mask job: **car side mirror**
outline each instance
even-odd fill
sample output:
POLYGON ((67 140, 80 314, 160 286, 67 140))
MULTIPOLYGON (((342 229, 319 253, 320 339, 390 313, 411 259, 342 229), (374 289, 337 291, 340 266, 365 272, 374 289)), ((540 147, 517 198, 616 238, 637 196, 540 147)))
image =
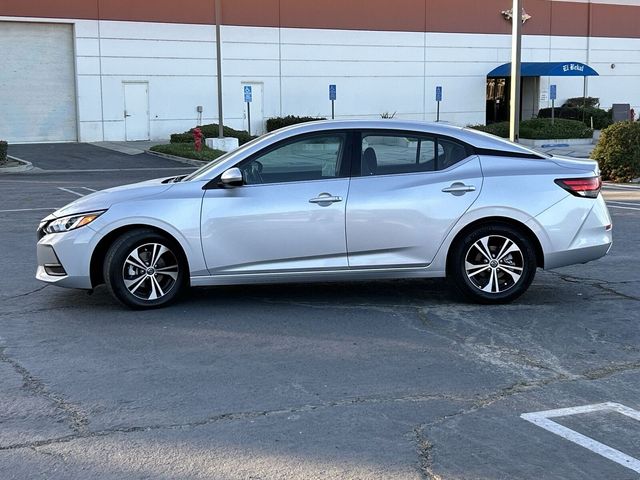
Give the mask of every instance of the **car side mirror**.
POLYGON ((231 187, 236 186, 241 186, 244 184, 244 180, 243 175, 240 169, 236 167, 233 167, 223 172, 220 178, 220 181, 222 185, 231 187))

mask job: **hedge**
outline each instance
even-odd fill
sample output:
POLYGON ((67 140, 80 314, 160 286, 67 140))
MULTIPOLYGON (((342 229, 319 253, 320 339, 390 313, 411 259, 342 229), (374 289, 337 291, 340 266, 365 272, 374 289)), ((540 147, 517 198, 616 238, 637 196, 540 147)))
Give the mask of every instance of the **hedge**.
POLYGON ((4 164, 7 160, 7 156, 8 144, 6 141, 0 140, 0 164, 4 164))
POLYGON ((628 182, 640 177, 640 122, 634 122, 626 121, 613 124, 602 131, 597 145, 590 157, 598 161, 603 179, 618 182, 628 182))
POLYGON ((291 115, 283 117, 277 117, 269 118, 266 123, 266 127, 267 133, 287 126, 308 122, 322 120, 326 120, 326 118, 320 117, 297 116, 291 115))
MULTIPOLYGON (((550 119, 539 118, 522 121, 520 124, 520 137, 527 139, 558 139, 581 138, 591 138, 593 135, 593 131, 581 122, 573 120, 556 119, 553 126, 550 119)), ((480 125, 470 126, 472 128, 505 138, 509 138, 509 122, 500 122, 488 125, 480 125)))
MULTIPOLYGON (((595 129, 601 129, 605 128, 613 123, 611 110, 607 111, 599 108, 587 106, 588 107, 570 107, 564 106, 555 108, 555 118, 568 119, 583 121, 586 126, 590 128, 591 124, 591 117, 593 117, 593 125, 595 129)), ((551 108, 543 108, 538 113, 538 118, 551 118, 551 108)))
POLYGON ((595 97, 574 97, 566 100, 562 106, 565 107, 584 107, 582 106, 591 107, 598 107, 600 103, 599 98, 595 97))
MULTIPOLYGON (((240 145, 248 142, 257 137, 249 135, 248 131, 240 130, 236 130, 227 126, 223 126, 223 136, 228 137, 237 138, 240 145)), ((170 137, 170 143, 191 143, 194 141, 193 134, 193 128, 186 132, 173 134, 170 137)), ((213 138, 218 137, 218 124, 208 124, 199 126, 203 134, 204 138, 213 138)))
POLYGON ((225 152, 207 147, 206 145, 203 145, 201 151, 196 151, 193 142, 189 143, 183 142, 176 142, 178 143, 155 145, 149 149, 152 151, 193 159, 205 161, 213 160, 224 154, 225 152))

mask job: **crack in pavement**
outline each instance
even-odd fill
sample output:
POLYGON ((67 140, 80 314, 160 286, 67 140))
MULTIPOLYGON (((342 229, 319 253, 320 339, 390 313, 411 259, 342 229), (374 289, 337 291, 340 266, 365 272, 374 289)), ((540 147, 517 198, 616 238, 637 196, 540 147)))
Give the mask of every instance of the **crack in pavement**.
POLYGON ((390 403, 403 403, 408 402, 417 403, 440 400, 471 403, 474 399, 447 394, 409 394, 400 396, 386 395, 380 395, 364 396, 329 402, 314 404, 307 404, 290 408, 270 410, 225 413, 190 422, 181 423, 109 428, 104 430, 92 431, 85 429, 66 436, 8 445, 0 446, 0 451, 14 450, 25 448, 32 448, 61 443, 66 443, 77 439, 102 437, 120 433, 132 433, 159 430, 172 430, 198 427, 222 421, 248 420, 262 417, 283 416, 298 413, 305 413, 330 408, 358 405, 366 405, 390 403))
POLYGON ((622 293, 614 289, 611 285, 631 283, 635 283, 635 281, 623 282, 611 282, 609 281, 592 279, 565 274, 553 271, 547 271, 547 273, 557 276, 562 280, 569 283, 581 284, 593 287, 599 289, 604 292, 609 293, 628 300, 636 301, 640 301, 640 297, 635 296, 622 293))
POLYGON ((77 433, 83 433, 87 431, 89 421, 85 414, 81 412, 79 408, 66 400, 62 396, 50 391, 42 381, 42 380, 36 377, 27 369, 15 360, 6 355, 5 351, 5 347, 0 347, 0 362, 10 365, 22 378, 23 383, 22 388, 29 393, 35 396, 43 397, 55 406, 59 410, 65 413, 68 425, 70 429, 77 433))
MULTIPOLYGON (((359 405, 408 402, 416 403, 440 400, 471 404, 470 406, 443 416, 429 423, 419 425, 413 430, 417 438, 421 472, 428 478, 434 480, 441 478, 432 471, 432 454, 433 444, 426 439, 425 431, 450 419, 470 414, 501 400, 518 394, 549 385, 566 381, 586 380, 590 381, 608 377, 617 373, 640 369, 640 362, 613 365, 570 377, 559 375, 531 382, 520 381, 480 398, 471 398, 448 394, 412 394, 399 396, 387 395, 364 396, 329 402, 303 405, 284 409, 223 413, 192 422, 109 428, 92 432, 88 428, 88 422, 83 423, 81 428, 75 428, 73 434, 60 437, 0 446, 0 451, 16 450, 26 448, 32 449, 44 446, 69 442, 80 439, 97 438, 120 433, 124 434, 160 430, 172 430, 198 427, 223 421, 231 421, 248 420, 262 417, 279 416, 317 411, 323 409, 359 405)), ((47 398, 62 400, 55 395, 48 393, 47 398)), ((34 390, 39 391, 45 387, 37 383, 34 390)), ((7 361, 3 353, 0 353, 0 361, 7 361)), ((15 365, 13 361, 9 359, 10 364, 15 365)), ((71 405, 65 402, 65 406, 71 405)))
POLYGON ((11 300, 13 299, 25 297, 41 291, 46 288, 50 286, 49 284, 46 284, 39 287, 24 293, 9 296, 3 297, 2 296, 1 300, 11 300))
POLYGON ((426 434, 428 430, 449 420, 474 413, 497 402, 510 397, 554 384, 584 380, 589 381, 602 379, 616 374, 640 369, 640 361, 614 365, 591 370, 575 375, 567 376, 563 374, 535 381, 519 381, 494 393, 481 398, 474 402, 471 406, 443 416, 429 423, 420 424, 413 429, 417 442, 420 470, 424 478, 430 480, 442 480, 442 477, 434 472, 434 461, 433 457, 434 445, 428 438, 426 434))
POLYGON ((424 426, 420 425, 412 429, 417 443, 417 451, 419 462, 419 470, 423 478, 430 480, 441 480, 442 477, 436 474, 433 470, 433 454, 434 444, 429 441, 424 434, 424 426))

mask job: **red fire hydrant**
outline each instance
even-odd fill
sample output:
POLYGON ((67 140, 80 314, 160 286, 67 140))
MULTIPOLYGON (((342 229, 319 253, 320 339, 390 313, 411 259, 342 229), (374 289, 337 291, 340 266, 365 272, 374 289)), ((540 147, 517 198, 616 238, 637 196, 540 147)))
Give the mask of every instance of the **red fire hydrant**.
POLYGON ((200 152, 202 149, 202 141, 203 135, 201 129, 197 127, 193 129, 194 145, 196 151, 200 152))

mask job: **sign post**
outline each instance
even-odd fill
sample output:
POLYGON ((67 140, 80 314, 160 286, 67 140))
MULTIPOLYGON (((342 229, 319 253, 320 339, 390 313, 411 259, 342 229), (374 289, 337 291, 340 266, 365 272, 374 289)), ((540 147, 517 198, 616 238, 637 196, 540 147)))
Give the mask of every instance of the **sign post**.
POLYGON ((557 97, 557 85, 553 84, 551 85, 550 86, 550 97, 552 105, 551 118, 552 125, 554 125, 555 121, 555 101, 557 97))
POLYGON ((248 123, 247 121, 249 135, 251 135, 251 108, 250 108, 252 100, 252 87, 249 85, 245 85, 243 91, 244 89, 244 101, 246 102, 247 106, 247 117, 248 123))
POLYGON ((436 90, 435 97, 437 104, 437 111, 436 122, 440 122, 440 103, 442 100, 442 90, 443 92, 442 86, 436 86, 436 90))
POLYGON ((510 128, 509 137, 512 142, 519 142, 520 116, 521 80, 521 48, 522 0, 513 0, 512 7, 512 30, 511 65, 510 106, 510 128))
POLYGON ((334 119, 335 117, 335 101, 337 97, 337 89, 335 84, 330 84, 329 87, 329 98, 331 102, 331 118, 334 119))

